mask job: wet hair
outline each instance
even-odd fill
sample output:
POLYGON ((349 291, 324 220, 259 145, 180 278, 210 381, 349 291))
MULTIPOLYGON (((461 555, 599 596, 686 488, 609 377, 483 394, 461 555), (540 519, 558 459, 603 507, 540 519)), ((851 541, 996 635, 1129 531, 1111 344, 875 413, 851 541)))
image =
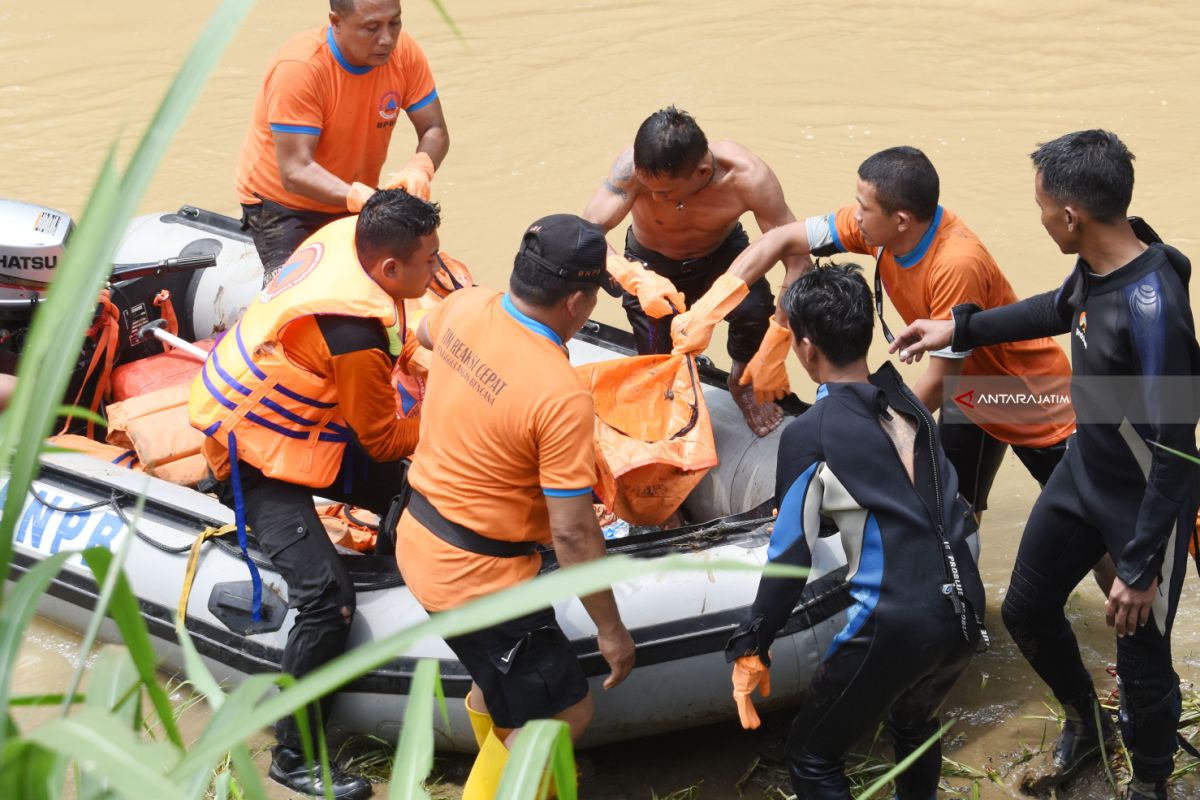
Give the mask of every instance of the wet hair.
POLYGON ((843 367, 865 358, 872 339, 874 322, 871 292, 857 265, 851 264, 818 265, 793 283, 783 296, 781 305, 787 314, 790 327, 796 340, 807 337, 833 365, 843 367))
POLYGON ((872 155, 859 166, 858 175, 863 181, 872 185, 877 199, 885 213, 892 214, 898 211, 909 211, 920 221, 930 221, 936 213, 940 189, 938 174, 930 161, 923 152, 913 147, 901 146, 887 149, 872 155))
POLYGON ((634 167, 649 176, 673 178, 687 177, 696 169, 709 151, 707 138, 691 115, 672 105, 651 115, 640 126, 634 139, 634 167))
POLYGON ((355 242, 357 255, 364 266, 381 256, 405 259, 411 256, 421 238, 434 232, 439 226, 441 221, 439 204, 425 201, 400 189, 376 191, 364 205, 357 219, 355 242))
POLYGON ((1058 202, 1076 204, 1097 220, 1104 223, 1112 223, 1124 218, 1131 202, 1134 182, 1133 155, 1114 133, 1095 129, 1070 133, 1041 145, 1030 155, 1036 169, 1041 174, 1043 190, 1058 202))
POLYGON ((600 287, 596 283, 567 280, 546 270, 533 261, 518 254, 514 261, 514 267, 509 279, 509 291, 515 297, 531 305, 541 308, 552 308, 575 292, 582 291, 598 292, 600 287))

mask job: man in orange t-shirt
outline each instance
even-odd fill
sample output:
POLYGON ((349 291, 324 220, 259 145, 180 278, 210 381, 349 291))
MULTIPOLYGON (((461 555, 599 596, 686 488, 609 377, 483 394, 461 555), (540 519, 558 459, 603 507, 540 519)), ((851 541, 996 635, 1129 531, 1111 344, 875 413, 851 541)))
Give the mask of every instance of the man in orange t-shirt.
POLYGON ((256 100, 252 125, 243 144, 235 182, 244 213, 242 226, 251 232, 264 267, 264 285, 304 239, 332 220, 359 211, 378 183, 399 112, 405 111, 418 137, 416 152, 404 169, 389 180, 385 188, 403 188, 427 201, 433 173, 448 152, 449 138, 438 94, 426 57, 412 37, 402 30, 400 0, 330 0, 329 26, 299 34, 285 44, 273 57, 256 100))
MULTIPOLYGON (((445 610, 534 578, 541 566, 538 544, 552 545, 559 564, 564 567, 605 556, 604 540, 592 506, 595 479, 593 398, 570 365, 564 343, 577 333, 594 309, 601 284, 609 291, 605 263, 607 247, 601 227, 575 216, 560 214, 539 219, 525 233, 506 295, 480 286, 452 293, 422 320, 416 335, 433 350, 418 445, 409 474, 412 497, 397 527, 397 559, 407 587, 430 613, 445 610)), ((530 720, 551 717, 567 721, 576 740, 591 722, 592 702, 587 679, 550 607, 495 626, 446 640, 474 680, 467 704, 481 749, 464 791, 464 798, 491 798, 515 733, 530 720)), ((610 589, 580 599, 598 628, 597 643, 611 670, 605 689, 622 681, 633 666, 634 648, 610 589)))
MULTIPOLYGON (((924 153, 912 147, 894 147, 871 156, 859 167, 855 205, 771 230, 742 253, 728 273, 749 283, 760 278, 783 256, 852 252, 875 256, 880 283, 907 324, 917 319, 950 319, 953 306, 968 302, 987 309, 1016 302, 1016 295, 990 253, 957 215, 939 205, 939 176, 924 153)), ((972 398, 956 394, 955 403, 943 404, 945 390, 963 375, 998 382, 999 389, 1013 395, 1067 395, 1071 367, 1062 349, 1048 337, 954 353, 948 350, 936 353, 912 390, 930 411, 943 410, 938 424, 943 447, 959 475, 959 491, 981 514, 1006 448, 1009 444, 1032 476, 1043 486, 1064 453, 1068 436, 1074 431, 1074 414, 1070 404, 1055 401, 1018 408, 1007 416, 973 407, 972 398)), ((882 316, 882 298, 877 291, 875 300, 886 337, 892 339, 882 316)), ((682 342, 688 335, 680 330, 676 338, 682 342)))

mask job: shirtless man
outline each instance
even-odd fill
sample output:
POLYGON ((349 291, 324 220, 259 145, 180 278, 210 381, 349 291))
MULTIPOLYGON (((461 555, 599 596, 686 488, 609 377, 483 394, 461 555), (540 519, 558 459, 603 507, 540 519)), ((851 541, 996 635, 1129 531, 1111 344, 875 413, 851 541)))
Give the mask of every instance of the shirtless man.
MULTIPOLYGON (((625 290, 623 301, 640 354, 672 352, 671 318, 707 293, 721 279, 736 256, 750 243, 738 219, 749 210, 763 233, 795 220, 776 176, 762 160, 741 145, 728 141, 710 143, 691 115, 672 106, 654 113, 641 124, 633 144, 618 157, 606 181, 589 200, 582 216, 610 231, 632 212, 623 259, 610 247, 608 271, 625 290)), ((769 324, 776 303, 765 277, 711 311, 729 320, 728 351, 733 362, 728 385, 750 428, 763 437, 780 424, 783 411, 772 401, 756 401, 751 383, 759 364, 750 364, 769 328, 787 330, 786 318, 777 312, 774 326, 769 324)), ((812 265, 807 256, 785 258, 784 288, 812 265)))

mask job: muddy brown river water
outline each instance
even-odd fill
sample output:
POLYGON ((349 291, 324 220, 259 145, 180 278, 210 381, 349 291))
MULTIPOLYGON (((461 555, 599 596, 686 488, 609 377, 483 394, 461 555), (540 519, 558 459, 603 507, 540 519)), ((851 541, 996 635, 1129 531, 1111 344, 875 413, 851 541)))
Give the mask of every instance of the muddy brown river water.
MULTIPOLYGON (((797 217, 825 212, 852 201, 855 169, 866 156, 889 145, 910 144, 924 149, 941 172, 943 204, 959 213, 991 249, 1021 296, 1055 287, 1070 267, 1038 225, 1028 154, 1039 142, 1082 127, 1106 127, 1118 133, 1138 156, 1134 209, 1183 252, 1200 258, 1200 221, 1193 193, 1199 184, 1200 3, 1190 0, 1121 3, 1102 0, 915 0, 909 3, 680 0, 444 0, 465 38, 458 41, 426 0, 405 0, 405 23, 429 55, 450 126, 453 146, 433 188, 444 208, 443 243, 485 283, 503 282, 524 224, 546 213, 580 210, 645 115, 672 102, 692 112, 712 139, 734 139, 753 149, 775 169, 797 217)), ((116 139, 126 153, 216 1, 136 0, 22 2, 1 0, 0 10, 0 195, 46 204, 78 216, 107 145, 116 139)), ((998 613, 1019 535, 1038 488, 1010 454, 998 478, 983 530, 983 562, 995 647, 975 662, 950 700, 948 713, 961 717, 951 757, 973 767, 999 766, 1021 747, 1043 741, 1046 693, 1003 632, 998 613)), ((321 23, 328 6, 320 0, 260 0, 171 148, 141 208, 146 212, 191 204, 231 214, 238 209, 232 184, 236 159, 267 57, 292 33, 321 23)), ((645 798, 692 786, 701 798, 737 798, 736 785, 760 751, 778 756, 786 715, 753 734, 729 725, 584 753, 584 797, 645 798)), ((18 665, 17 692, 61 691, 74 657, 75 637, 46 624, 35 624, 18 665)), ((1103 687, 1114 650, 1098 590, 1085 582, 1071 612, 1086 655, 1103 687)), ((1200 583, 1191 576, 1174 634, 1177 669, 1187 683, 1200 678, 1200 583)), ((411 133, 399 126, 388 167, 401 166, 411 149, 411 133)), ((1108 798, 1112 791, 1097 782, 1076 788, 1070 797, 1108 798)), ((602 302, 596 316, 608 323, 625 322, 616 302, 602 302)), ((441 761, 449 785, 462 780, 464 761, 441 761)), ((980 797, 1008 797, 1010 786, 984 783, 980 797)), ((748 797, 763 793, 761 768, 744 787, 748 797)), ((796 392, 811 399, 814 387, 793 370, 796 392)), ((1200 797, 1200 783, 1178 785, 1178 797, 1200 797)))

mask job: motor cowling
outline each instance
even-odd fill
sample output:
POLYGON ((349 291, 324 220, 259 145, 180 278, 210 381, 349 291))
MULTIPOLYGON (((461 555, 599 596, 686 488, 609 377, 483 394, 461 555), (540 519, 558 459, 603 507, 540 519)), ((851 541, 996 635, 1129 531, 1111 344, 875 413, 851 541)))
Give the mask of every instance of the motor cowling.
POLYGON ((52 280, 74 226, 70 217, 66 213, 46 207, 14 200, 0 199, 0 305, 26 301, 41 294, 52 280))

